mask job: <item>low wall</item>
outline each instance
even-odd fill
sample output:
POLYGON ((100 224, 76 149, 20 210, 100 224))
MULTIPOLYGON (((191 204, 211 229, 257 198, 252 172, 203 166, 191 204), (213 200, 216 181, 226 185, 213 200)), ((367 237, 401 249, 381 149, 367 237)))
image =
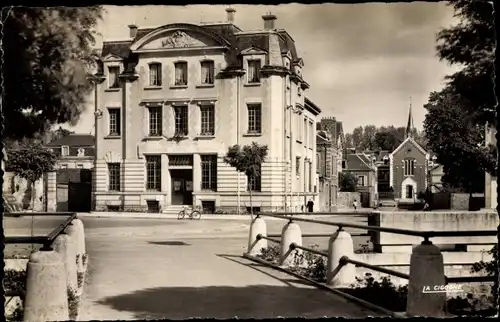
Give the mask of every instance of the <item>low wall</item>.
POLYGON ((354 200, 356 200, 358 205, 360 205, 360 193, 358 192, 338 192, 337 199, 337 208, 340 209, 353 208, 353 204, 354 200))
MULTIPOLYGON (((476 212, 460 211, 437 211, 425 212, 421 211, 389 212, 374 212, 375 221, 377 226, 385 227, 425 231, 457 231, 480 230, 496 230, 499 222, 497 212, 492 212, 480 211, 476 212)), ((376 232, 374 234, 374 246, 376 251, 386 253, 400 252, 405 253, 411 252, 413 246, 420 244, 422 240, 422 237, 376 232)), ((464 237, 435 237, 431 239, 434 244, 449 245, 461 245, 469 251, 476 251, 484 249, 489 249, 498 242, 496 236, 468 236, 464 237)))
MULTIPOLYGON (((472 264, 481 260, 487 262, 492 260, 493 256, 484 252, 442 252, 444 264, 444 272, 447 277, 470 276, 484 276, 485 272, 475 273, 471 273, 472 264)), ((409 274, 409 266, 411 254, 407 253, 377 254, 368 253, 363 254, 356 254, 356 260, 389 269, 404 273, 409 274)), ((363 277, 366 273, 370 273, 377 280, 385 276, 389 276, 391 280, 396 286, 408 284, 408 280, 383 273, 377 272, 367 268, 360 267, 356 267, 356 277, 363 277)), ((488 284, 478 283, 458 283, 463 285, 464 293, 450 293, 449 296, 465 296, 467 292, 478 293, 486 293, 490 291, 490 287, 485 286, 488 284)))
POLYGON ((450 208, 453 210, 469 210, 469 204, 470 194, 466 193, 452 193, 451 196, 450 204, 450 208))

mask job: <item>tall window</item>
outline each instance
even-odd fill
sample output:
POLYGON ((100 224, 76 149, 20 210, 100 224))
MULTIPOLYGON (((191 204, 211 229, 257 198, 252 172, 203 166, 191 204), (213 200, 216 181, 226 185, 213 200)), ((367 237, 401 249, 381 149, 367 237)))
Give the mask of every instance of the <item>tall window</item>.
POLYGON ((303 130, 302 114, 298 114, 297 117, 297 128, 298 140, 302 142, 303 140, 303 134, 304 128, 303 130))
POLYGON ((109 135, 112 136, 116 136, 120 135, 121 131, 121 127, 120 110, 119 108, 110 108, 108 109, 109 115, 109 135))
POLYGON ((159 63, 151 63, 149 66, 150 86, 161 86, 162 84, 162 71, 161 66, 163 66, 159 63))
POLYGON ((201 111, 201 135, 214 135, 215 133, 215 120, 214 115, 215 110, 213 105, 204 105, 200 107, 201 111))
POLYGON ((356 183, 360 186, 365 186, 365 179, 364 181, 365 177, 363 176, 358 176, 358 183, 356 183))
POLYGON ((315 143, 314 124, 313 122, 309 122, 309 147, 312 148, 314 147, 315 143))
POLYGON ((174 106, 175 122, 175 133, 179 135, 187 135, 188 133, 188 107, 186 106, 176 106, 175 108, 174 106))
POLYGON ((149 136, 161 136, 162 134, 162 107, 160 106, 153 106, 148 108, 149 112, 149 136))
POLYGON ((404 161, 404 175, 407 176, 413 176, 414 174, 415 164, 415 160, 413 159, 407 159, 405 160, 404 161))
POLYGON ((205 190, 209 190, 216 191, 217 189, 217 155, 201 155, 201 172, 202 177, 201 184, 201 189, 205 190))
POLYGON ((261 61, 259 60, 248 60, 248 83, 260 83, 260 75, 261 61))
POLYGON ((309 143, 308 139, 309 140, 308 136, 309 134, 308 124, 308 120, 305 118, 304 117, 303 123, 304 139, 304 146, 305 144, 307 146, 309 143))
POLYGON ((212 61, 205 61, 201 62, 201 84, 214 84, 214 62, 212 61))
POLYGON ((260 134, 261 132, 261 105, 259 104, 249 104, 248 107, 248 131, 249 133, 260 134))
POLYGON ((69 156, 69 146, 62 146, 61 149, 61 155, 64 156, 69 156))
POLYGON ((108 190, 111 191, 120 191, 120 163, 108 163, 108 169, 109 183, 108 190))
POLYGON ((300 157, 296 157, 296 175, 299 176, 300 174, 300 159, 301 159, 300 157))
POLYGON ((146 189, 148 190, 161 191, 161 155, 151 155, 146 157, 146 189))
POLYGON ((188 84, 188 67, 187 62, 179 62, 175 63, 175 85, 178 86, 183 86, 188 84))
POLYGON ((119 71, 120 71, 119 67, 115 66, 112 66, 108 68, 109 73, 108 80, 108 84, 109 88, 119 88, 120 84, 119 83, 119 71))
POLYGON ((319 153, 316 153, 316 172, 319 173, 320 171, 320 157, 319 153))
POLYGON ((254 177, 249 178, 248 176, 247 178, 248 182, 248 186, 249 190, 254 191, 261 191, 261 166, 259 166, 257 170, 258 171, 258 175, 254 177))
POLYGON ((312 192, 312 162, 309 162, 308 167, 309 165, 308 176, 308 191, 311 192, 312 192))

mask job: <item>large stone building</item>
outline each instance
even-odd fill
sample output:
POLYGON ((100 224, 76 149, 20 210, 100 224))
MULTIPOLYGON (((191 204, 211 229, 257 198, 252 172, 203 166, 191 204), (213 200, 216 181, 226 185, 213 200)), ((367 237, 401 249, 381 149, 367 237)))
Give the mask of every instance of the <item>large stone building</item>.
POLYGON ((97 149, 95 198, 97 209, 135 208, 166 211, 175 210, 184 205, 198 205, 209 211, 219 208, 231 210, 251 207, 246 177, 224 163, 223 157, 230 145, 246 145, 255 142, 268 145, 269 153, 266 161, 262 166, 262 175, 251 183, 254 207, 261 210, 282 210, 303 205, 307 199, 316 196, 315 125, 320 109, 304 97, 309 86, 302 77, 303 61, 298 55, 294 40, 285 30, 275 28, 276 15, 263 15, 263 29, 252 31, 243 31, 234 24, 235 10, 227 9, 227 22, 198 24, 178 23, 151 28, 130 27, 130 39, 103 42, 101 70, 96 74, 96 125, 97 149))
POLYGON ((337 206, 337 198, 339 190, 339 174, 342 170, 342 160, 344 141, 342 122, 333 117, 321 118, 321 122, 317 123, 316 146, 316 170, 318 177, 318 207, 320 211, 334 211, 337 206))

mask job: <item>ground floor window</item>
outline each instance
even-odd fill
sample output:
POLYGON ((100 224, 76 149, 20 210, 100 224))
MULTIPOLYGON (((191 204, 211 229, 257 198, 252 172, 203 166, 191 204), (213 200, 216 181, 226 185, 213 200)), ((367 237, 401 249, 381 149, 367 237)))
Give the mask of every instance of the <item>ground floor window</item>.
POLYGON ((120 163, 108 163, 108 173, 109 181, 108 190, 111 191, 120 191, 120 163))
POLYGON ((149 190, 161 191, 161 155, 151 155, 146 157, 146 189, 149 190))
POLYGON ((202 209, 204 214, 211 214, 215 213, 215 201, 202 201, 201 203, 202 205, 202 209))
POLYGON ((248 189, 254 191, 261 191, 261 168, 259 165, 258 174, 256 177, 247 178, 248 182, 248 189))
POLYGON ((208 190, 217 191, 217 155, 202 155, 201 158, 201 190, 208 190))

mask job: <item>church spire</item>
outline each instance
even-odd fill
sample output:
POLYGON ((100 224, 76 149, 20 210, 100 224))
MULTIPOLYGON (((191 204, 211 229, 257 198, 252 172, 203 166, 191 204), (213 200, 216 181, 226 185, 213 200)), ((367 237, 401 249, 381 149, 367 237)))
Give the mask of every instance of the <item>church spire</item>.
POLYGON ((412 105, 411 96, 410 98, 410 102, 408 119, 405 134, 405 138, 411 137, 414 129, 414 126, 412 114, 412 105))

